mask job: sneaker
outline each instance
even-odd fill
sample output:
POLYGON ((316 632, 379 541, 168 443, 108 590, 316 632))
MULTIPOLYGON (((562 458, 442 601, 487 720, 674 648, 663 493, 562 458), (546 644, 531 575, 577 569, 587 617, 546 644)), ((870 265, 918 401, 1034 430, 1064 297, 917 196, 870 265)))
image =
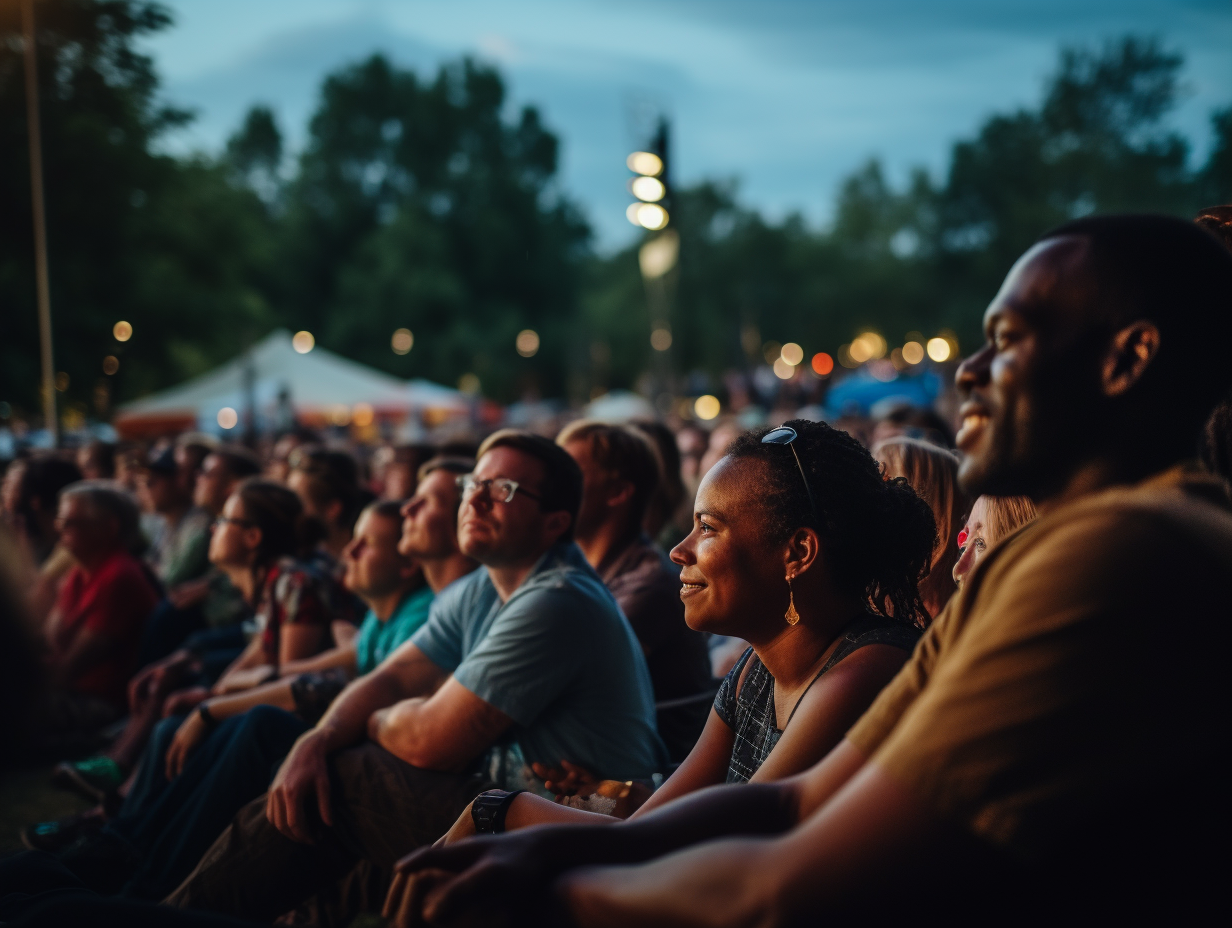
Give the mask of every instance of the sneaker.
POLYGON ((105 820, 100 810, 90 810, 63 819, 38 823, 27 826, 21 830, 21 839, 24 845, 31 850, 44 851, 57 854, 71 845, 82 837, 98 833, 103 827, 105 820))
POLYGON ((57 785, 80 793, 90 799, 102 802, 124 782, 124 773, 112 759, 103 755, 97 755, 81 761, 60 763, 53 769, 52 782, 57 785))
POLYGON ((125 841, 110 831, 101 830, 93 834, 83 835, 62 851, 59 856, 60 863, 92 891, 104 896, 110 896, 119 893, 135 874, 141 862, 135 851, 125 841))

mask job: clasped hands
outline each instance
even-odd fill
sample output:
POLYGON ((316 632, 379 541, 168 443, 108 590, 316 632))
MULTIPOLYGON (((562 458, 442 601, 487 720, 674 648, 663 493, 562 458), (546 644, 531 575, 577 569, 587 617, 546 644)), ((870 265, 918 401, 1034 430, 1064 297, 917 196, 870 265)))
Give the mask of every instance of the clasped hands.
POLYGON ((457 926, 481 925, 490 928, 529 925, 539 928, 563 928, 570 922, 554 891, 555 880, 561 869, 550 852, 551 828, 540 828, 496 836, 477 836, 446 846, 443 840, 408 855, 397 863, 382 915, 399 928, 417 928, 424 925, 457 926))

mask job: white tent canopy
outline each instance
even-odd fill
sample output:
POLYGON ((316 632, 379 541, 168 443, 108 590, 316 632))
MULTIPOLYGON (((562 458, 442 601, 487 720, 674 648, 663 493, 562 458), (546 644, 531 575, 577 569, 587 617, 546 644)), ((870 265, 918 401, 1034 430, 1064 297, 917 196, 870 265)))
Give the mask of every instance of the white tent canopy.
POLYGON ((435 420, 468 413, 469 400, 458 391, 421 379, 406 381, 317 347, 302 355, 294 349, 290 332, 279 328, 242 355, 216 369, 180 385, 127 404, 117 409, 116 426, 122 432, 141 431, 141 424, 191 420, 195 427, 217 432, 219 412, 228 407, 241 413, 249 404, 248 377, 259 425, 269 429, 281 415, 293 411, 297 418, 322 418, 345 423, 358 407, 366 407, 373 415, 400 418, 429 413, 435 420))

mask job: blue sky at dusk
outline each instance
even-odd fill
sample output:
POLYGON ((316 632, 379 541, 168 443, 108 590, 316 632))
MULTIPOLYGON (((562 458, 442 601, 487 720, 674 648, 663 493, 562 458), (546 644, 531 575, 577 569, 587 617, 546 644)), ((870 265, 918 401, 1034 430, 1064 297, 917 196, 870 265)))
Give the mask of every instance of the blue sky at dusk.
POLYGON ((218 150, 252 104, 270 104, 293 152, 302 145, 323 76, 376 51, 425 75, 464 54, 495 64, 506 77, 512 106, 534 103, 563 142, 561 184, 585 211, 604 250, 622 245, 635 235, 626 219, 625 160, 647 112, 666 110, 674 124, 674 170, 678 184, 710 177, 740 179, 741 200, 775 217, 798 210, 817 226, 826 223, 838 183, 870 156, 880 157, 896 180, 920 163, 940 173, 954 139, 972 133, 990 113, 1035 103, 1061 43, 1096 43, 1128 33, 1157 36, 1186 57, 1184 101, 1173 122, 1205 154, 1210 110, 1232 103, 1232 0, 718 0, 449 0, 168 0, 177 24, 145 42, 158 67, 167 100, 197 110, 195 123, 166 141, 172 150, 218 150))

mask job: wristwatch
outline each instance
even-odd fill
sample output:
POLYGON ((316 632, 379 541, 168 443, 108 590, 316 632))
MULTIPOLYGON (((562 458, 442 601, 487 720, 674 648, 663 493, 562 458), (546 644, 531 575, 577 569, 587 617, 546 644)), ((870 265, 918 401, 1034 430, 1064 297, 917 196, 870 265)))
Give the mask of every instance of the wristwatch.
POLYGON ((198 704, 196 712, 209 731, 212 731, 219 724, 217 719, 212 714, 206 702, 202 702, 198 704))
POLYGON ((515 797, 526 790, 507 791, 496 789, 482 793, 476 797, 471 806, 472 821, 477 834, 499 834, 505 832, 505 818, 510 804, 515 797))

